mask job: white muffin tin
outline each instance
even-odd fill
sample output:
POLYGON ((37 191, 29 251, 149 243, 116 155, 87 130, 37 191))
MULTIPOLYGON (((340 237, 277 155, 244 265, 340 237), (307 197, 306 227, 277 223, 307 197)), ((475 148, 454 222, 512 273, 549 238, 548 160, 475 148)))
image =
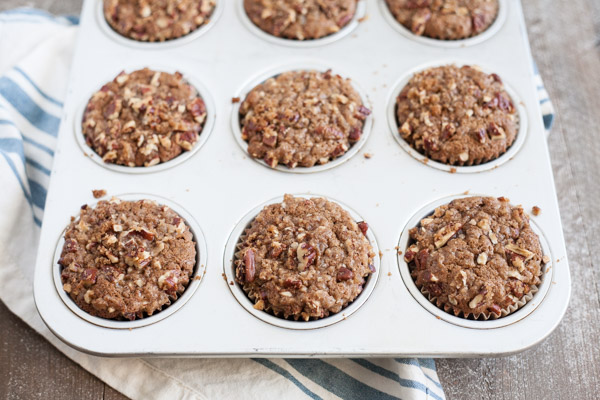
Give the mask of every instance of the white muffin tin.
POLYGON ((361 0, 353 25, 336 36, 299 44, 264 37, 244 16, 239 0, 219 0, 218 16, 199 34, 171 42, 142 45, 114 35, 102 19, 100 0, 85 1, 47 201, 34 280, 35 299, 41 317, 56 336, 73 347, 92 354, 120 356, 276 357, 395 356, 472 357, 517 353, 540 342, 558 325, 568 305, 571 283, 547 145, 533 78, 532 61, 520 3, 515 0, 502 0, 499 20, 480 39, 439 43, 410 35, 389 16, 383 0, 361 0), (286 194, 321 195, 338 201, 354 216, 369 222, 369 239, 379 247, 381 258, 363 293, 339 315, 308 323, 309 329, 296 329, 301 322, 276 320, 272 315, 257 319, 239 288, 231 286, 233 249, 228 240, 237 236, 261 206, 286 194), (61 290, 55 255, 65 228, 82 204, 95 204, 91 189, 107 189, 109 196, 134 193, 123 198, 162 198, 187 217, 199 240, 200 280, 193 281, 181 299, 145 322, 103 321, 83 314, 61 290), (431 205, 464 192, 507 197, 527 211, 539 205, 542 214, 531 218, 550 259, 540 290, 528 304, 513 315, 492 321, 458 321, 422 299, 406 276, 407 268, 394 247, 404 244, 405 232, 431 205), (298 174, 270 169, 251 159, 238 142, 232 98, 245 94, 252 83, 274 71, 309 65, 325 66, 352 79, 372 110, 367 134, 342 164, 298 174), (387 118, 406 75, 427 66, 446 64, 448 60, 477 65, 499 74, 517 103, 523 125, 509 158, 491 168, 457 168, 456 174, 441 170, 410 155, 396 139, 393 120, 387 118), (125 168, 105 168, 76 136, 82 106, 95 90, 121 70, 132 71, 132 65, 164 70, 179 70, 213 100, 212 131, 199 149, 180 162, 140 174, 125 168))

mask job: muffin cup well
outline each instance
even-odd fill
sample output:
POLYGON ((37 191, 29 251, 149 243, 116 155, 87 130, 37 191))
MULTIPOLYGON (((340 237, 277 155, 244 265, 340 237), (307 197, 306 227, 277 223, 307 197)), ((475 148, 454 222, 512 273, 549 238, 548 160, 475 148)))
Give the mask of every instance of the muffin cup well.
MULTIPOLYGON (((372 293, 378 281, 381 265, 378 244, 371 228, 366 234, 375 254, 374 261, 375 271, 366 278, 363 290, 355 299, 339 312, 320 319, 306 321, 280 318, 271 313, 255 309, 254 303, 243 290, 241 286, 236 281, 235 266, 236 254, 245 232, 255 218, 265 206, 283 202, 283 195, 270 200, 254 208, 237 223, 230 235, 227 242, 223 259, 224 273, 227 285, 238 302, 244 309, 257 318, 272 325, 288 329, 301 330, 317 329, 331 325, 346 319, 364 305, 372 293)), ((316 194, 295 194, 293 196, 307 198, 322 197, 339 205, 356 221, 362 221, 361 216, 343 203, 329 197, 316 194)))
POLYGON ((461 48, 475 45, 484 42, 496 34, 503 26, 507 18, 509 4, 509 0, 498 0, 499 4, 498 13, 495 20, 486 30, 479 34, 468 38, 451 40, 438 39, 416 35, 410 30, 397 21, 388 6, 386 0, 378 0, 382 14, 391 27, 407 38, 421 44, 452 49, 457 48, 461 48))
POLYGON ((216 4, 210 17, 209 22, 199 27, 186 35, 173 39, 161 42, 154 42, 140 41, 123 36, 112 28, 106 20, 103 9, 103 0, 97 0, 96 17, 100 30, 110 38, 119 44, 139 49, 154 50, 159 50, 171 48, 188 43, 200 37, 214 26, 221 15, 224 7, 227 0, 217 0, 216 4))
MULTIPOLYGON (((524 103, 518 95, 506 81, 503 81, 505 91, 509 95, 516 110, 516 115, 518 127, 518 131, 514 141, 506 151, 495 158, 483 162, 479 164, 469 165, 452 165, 443 163, 429 158, 415 149, 401 137, 396 112, 397 107, 396 103, 398 95, 415 74, 431 68, 453 64, 458 66, 467 65, 481 69, 484 73, 492 73, 493 69, 486 67, 482 68, 474 63, 464 60, 450 59, 452 60, 443 60, 418 66, 410 70, 401 77, 394 85, 388 97, 386 113, 391 134, 401 147, 411 156, 422 163, 439 170, 454 173, 473 173, 486 171, 495 169, 513 158, 519 151, 525 142, 528 131, 528 115, 524 103)), ((499 74, 501 78, 503 74, 499 74)))
POLYGON ((244 0, 235 1, 239 17, 246 28, 254 34, 264 40, 275 44, 299 48, 310 48, 330 44, 339 40, 350 34, 360 23, 361 19, 365 17, 367 5, 367 0, 359 0, 356 9, 355 14, 349 22, 337 32, 317 39, 297 40, 277 37, 264 31, 254 24, 247 14, 244 8, 244 0))
MULTIPOLYGON (((193 272, 188 285, 183 293, 173 302, 150 316, 131 321, 125 321, 106 319, 91 315, 79 307, 71 298, 63 288, 61 276, 62 268, 58 262, 65 242, 64 238, 66 227, 61 233, 57 243, 52 263, 53 278, 55 287, 59 296, 65 305, 75 314, 88 322, 101 327, 116 329, 128 329, 144 327, 158 322, 168 317, 181 309, 194 294, 200 285, 206 272, 207 258, 207 249, 205 237, 200 227, 191 215, 181 206, 169 200, 155 195, 134 193, 113 196, 121 200, 131 201, 142 200, 152 200, 162 205, 166 205, 179 214, 189 227, 195 241, 196 253, 196 261, 193 272)), ((90 203, 90 207, 96 207, 98 202, 90 203)))
POLYGON ((372 105, 367 96, 365 91, 348 75, 334 66, 330 66, 326 64, 317 62, 300 62, 302 63, 287 64, 264 72, 248 81, 241 89, 237 91, 234 96, 240 100, 232 105, 231 123, 232 131, 235 140, 244 152, 249 158, 258 163, 271 170, 290 173, 304 174, 324 171, 335 167, 349 160, 358 153, 368 139, 373 126, 373 112, 367 116, 364 122, 360 139, 355 143, 341 156, 321 165, 315 165, 311 167, 301 167, 289 168, 284 165, 278 164, 275 168, 271 168, 264 160, 251 157, 248 153, 248 143, 242 139, 241 122, 239 114, 239 110, 242 103, 253 88, 269 79, 277 76, 282 73, 290 71, 313 70, 324 72, 329 69, 345 78, 350 78, 353 89, 357 92, 361 99, 364 106, 373 111, 372 105))
POLYGON ((501 311, 501 317, 497 317, 494 313, 476 315, 470 314, 463 317, 454 314, 450 306, 446 306, 425 290, 418 289, 410 272, 409 264, 404 260, 404 254, 410 243, 409 230, 418 225, 423 218, 432 214, 437 207, 447 204, 453 200, 461 198, 477 196, 473 194, 463 195, 446 196, 425 206, 416 212, 406 224, 401 234, 398 244, 398 248, 403 254, 397 254, 397 258, 400 274, 405 285, 415 300, 428 311, 439 319, 462 327, 480 329, 491 329, 510 325, 519 321, 531 314, 541 303, 549 291, 553 277, 553 256, 548 242, 540 229, 535 222, 530 220, 530 225, 533 231, 538 235, 543 254, 550 257, 550 262, 542 265, 541 282, 537 285, 531 287, 531 291, 515 304, 501 311))
POLYGON ((184 71, 180 71, 185 81, 194 87, 204 102, 206 107, 206 119, 196 142, 191 150, 183 152, 179 155, 171 160, 147 167, 130 167, 113 163, 105 162, 86 142, 82 128, 83 115, 90 99, 94 93, 106 83, 111 81, 123 70, 129 73, 147 67, 153 70, 162 72, 173 73, 178 71, 177 67, 161 65, 156 66, 152 65, 139 65, 133 66, 127 65, 122 69, 111 74, 111 76, 99 82, 96 89, 92 91, 83 99, 74 116, 74 131, 76 140, 83 153, 97 164, 103 167, 116 172, 134 174, 142 174, 162 171, 180 164, 195 155, 207 141, 214 127, 216 119, 216 108, 212 97, 209 91, 195 76, 184 71))

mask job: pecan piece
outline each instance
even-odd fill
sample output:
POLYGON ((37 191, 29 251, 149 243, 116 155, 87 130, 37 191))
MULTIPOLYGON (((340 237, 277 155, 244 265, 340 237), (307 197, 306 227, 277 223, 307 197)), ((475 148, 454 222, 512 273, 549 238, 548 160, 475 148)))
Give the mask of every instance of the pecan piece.
POLYGON ((286 288, 290 288, 299 289, 302 287, 302 281, 300 280, 292 279, 288 278, 283 282, 283 286, 286 288))
POLYGON ((354 276, 354 272, 351 270, 345 267, 340 267, 337 273, 336 278, 338 282, 346 281, 352 279, 354 276))
POLYGON ((431 16, 431 11, 427 8, 422 8, 415 12, 413 16, 411 28, 412 32, 417 35, 423 35, 426 27, 426 23, 430 20, 431 16))
POLYGON ((419 252, 416 257, 415 262, 417 269, 421 270, 426 268, 429 257, 429 253, 428 249, 424 249, 420 251, 419 252))
POLYGON ((96 283, 97 277, 97 269, 93 268, 88 268, 83 271, 81 278, 83 283, 86 287, 96 283))
POLYGON ((254 249, 249 249, 245 252, 244 257, 245 275, 244 277, 246 282, 253 282, 255 277, 255 254, 253 250, 254 249))
POLYGON ((369 230, 369 225, 365 221, 361 221, 357 223, 357 224, 363 235, 366 236, 367 234, 368 228, 369 230))
POLYGON ((503 128, 499 126, 495 123, 491 122, 488 127, 487 131, 489 134, 492 140, 501 140, 506 138, 506 134, 503 128))
POLYGON ((528 260, 532 258, 535 254, 532 252, 528 250, 518 246, 515 244, 510 243, 505 246, 505 248, 512 252, 513 252, 522 256, 525 257, 525 260, 528 260))
POLYGON ((301 243, 297 248, 298 270, 303 271, 308 267, 313 264, 316 258, 316 251, 310 244, 306 243, 301 243))
POLYGON ((456 223, 452 225, 447 225, 437 231, 434 235, 434 241, 436 248, 440 248, 446 244, 450 238, 451 238, 462 228, 462 224, 456 223))

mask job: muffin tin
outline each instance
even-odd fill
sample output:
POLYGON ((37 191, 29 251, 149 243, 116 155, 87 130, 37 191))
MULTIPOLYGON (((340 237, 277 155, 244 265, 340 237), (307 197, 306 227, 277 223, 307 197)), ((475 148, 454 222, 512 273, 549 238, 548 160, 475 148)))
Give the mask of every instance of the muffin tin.
POLYGON ((245 23, 239 1, 220 1, 212 21, 200 34, 165 43, 141 44, 108 33, 99 13, 100 0, 85 1, 46 206, 34 280, 35 299, 41 317, 56 336, 73 347, 91 354, 121 356, 273 357, 398 356, 471 357, 517 353, 540 342, 559 324, 568 304, 571 283, 548 150, 534 84, 532 62, 520 3, 500 0, 500 19, 480 38, 441 44, 399 33, 403 28, 389 18, 384 0, 360 0, 359 15, 345 34, 301 43, 267 39, 245 23), (200 245, 198 277, 174 304, 144 321, 97 321, 75 307, 57 282, 56 250, 61 248, 63 231, 82 204, 95 204, 91 189, 106 189, 109 196, 151 198, 172 206, 188 220, 200 245), (370 278, 363 293, 352 304, 334 316, 306 323, 268 318, 248 308, 247 299, 232 280, 233 243, 261 207, 286 193, 335 199, 355 216, 370 223, 369 239, 380 247, 377 273, 370 278), (531 219, 552 262, 547 264, 541 288, 527 305, 508 317, 487 321, 460 320, 437 309, 415 289, 402 258, 395 248, 403 245, 408 227, 435 206, 465 192, 506 197, 528 210, 537 205, 543 212, 531 219), (311 66, 327 68, 351 79, 372 111, 363 137, 341 161, 308 174, 269 169, 249 157, 236 129, 236 105, 231 98, 242 96, 255 84, 279 71, 311 66), (410 155, 397 140, 394 121, 388 118, 402 83, 412 71, 449 62, 479 65, 500 75, 518 105, 521 126, 515 150, 499 162, 481 167, 459 167, 455 174, 410 155), (135 168, 105 168, 76 134, 83 106, 95 90, 122 70, 128 71, 145 66, 159 70, 178 70, 198 88, 208 105, 212 98, 213 133, 206 125, 194 152, 170 164, 133 175, 135 168))

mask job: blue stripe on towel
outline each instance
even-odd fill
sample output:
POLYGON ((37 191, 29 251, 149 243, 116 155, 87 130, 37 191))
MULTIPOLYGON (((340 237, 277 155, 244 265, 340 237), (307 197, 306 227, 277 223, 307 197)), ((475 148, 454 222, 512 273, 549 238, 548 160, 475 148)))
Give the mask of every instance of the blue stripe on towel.
MULTIPOLYGON (((22 132, 18 131, 24 142, 28 143, 41 150, 47 153, 51 156, 54 156, 54 151, 48 147, 34 140, 23 135, 22 132)), ((18 128, 14 122, 7 120, 0 120, 0 125, 8 125, 13 127, 18 130, 18 128)))
POLYGON ((313 399, 317 399, 322 400, 322 398, 310 390, 293 376, 292 374, 287 371, 271 361, 267 359, 256 358, 252 358, 252 360, 272 370, 277 373, 286 378, 293 383, 299 388, 306 394, 313 399))
POLYGON ((17 72, 23 76, 32 86, 40 95, 50 102, 60 107, 63 107, 63 103, 59 101, 53 97, 47 94, 39 88, 39 86, 35 84, 35 83, 22 69, 18 67, 14 67, 13 70, 17 72))
MULTIPOLYGON (((379 366, 365 359, 352 359, 350 360, 365 368, 377 374, 387 378, 395 381, 404 387, 419 390, 437 400, 442 400, 442 398, 438 396, 434 393, 430 391, 428 387, 422 383, 413 380, 402 378, 399 375, 379 366)), ((420 365, 416 365, 420 368, 420 365)))
POLYGON ((363 383, 333 366, 319 359, 285 359, 291 366, 303 375, 332 393, 346 400, 381 399, 398 399, 397 397, 389 395, 363 383))
POLYGON ((26 92, 9 78, 4 77, 0 77, 0 94, 24 117, 33 125, 42 131, 56 137, 57 135, 60 122, 60 119, 53 115, 48 113, 32 100, 26 92))
MULTIPOLYGON (((47 190, 42 185, 28 177, 27 178, 30 190, 30 195, 29 202, 43 210, 46 202, 47 190)), ((0 138, 0 149, 7 158, 7 153, 16 153, 24 164, 26 161, 21 140, 14 138, 0 138)), ((13 170, 22 184, 22 181, 15 167, 13 170)))

